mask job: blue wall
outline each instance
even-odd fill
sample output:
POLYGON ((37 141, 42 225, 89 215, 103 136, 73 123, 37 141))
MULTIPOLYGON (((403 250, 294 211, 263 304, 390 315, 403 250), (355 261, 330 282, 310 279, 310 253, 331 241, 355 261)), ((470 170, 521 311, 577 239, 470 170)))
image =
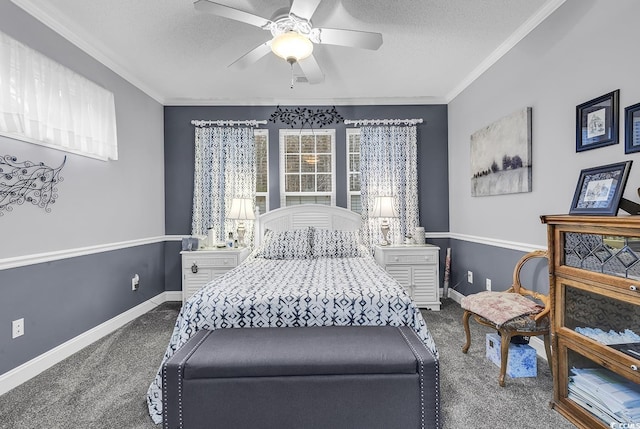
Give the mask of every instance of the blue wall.
MULTIPOLYGON (((420 223, 427 232, 445 232, 449 230, 448 216, 447 109, 446 105, 404 105, 400 106, 336 106, 338 113, 346 119, 422 118, 425 122, 417 125, 418 181, 420 223)), ((190 124, 193 119, 214 120, 269 119, 277 106, 166 106, 165 111, 165 208, 166 234, 190 235, 194 161, 194 126, 190 124)), ((260 126, 269 130, 269 175, 270 209, 279 208, 279 130, 288 128, 286 124, 269 122, 266 126, 260 126)), ((342 207, 347 207, 346 182, 346 126, 341 123, 328 126, 336 129, 336 204, 342 207)), ((180 290, 179 245, 172 244, 168 249, 166 259, 166 290, 180 290)), ((312 109, 327 108, 332 106, 299 106, 312 109)))
POLYGON ((0 375, 36 357, 155 296, 164 291, 163 265, 164 243, 156 243, 16 268, 0 270, 0 325, 5 333, 0 341, 0 375), (19 318, 25 318, 25 335, 11 340, 10 322, 19 318), (139 291, 131 292, 131 278, 138 273, 141 279, 139 291))

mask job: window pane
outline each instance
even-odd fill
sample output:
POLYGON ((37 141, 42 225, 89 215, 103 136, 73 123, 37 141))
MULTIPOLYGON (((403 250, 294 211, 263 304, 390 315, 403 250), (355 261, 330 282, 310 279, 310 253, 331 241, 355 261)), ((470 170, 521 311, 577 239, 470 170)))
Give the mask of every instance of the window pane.
POLYGON ((296 173, 300 171, 300 166, 299 155, 286 155, 286 160, 285 173, 296 173))
POLYGON ((318 196, 314 197, 315 201, 316 205, 317 204, 331 205, 331 197, 327 195, 328 196, 318 196))
POLYGON ((352 211, 359 213, 361 213, 362 209, 361 202, 361 196, 359 195, 351 195, 350 198, 350 206, 352 211))
POLYGON ((317 172, 331 172, 331 155, 318 155, 317 158, 317 172))
POLYGON ((317 161, 317 156, 315 155, 303 155, 302 158, 303 158, 303 162, 301 164, 301 171, 304 172, 315 172, 316 165, 317 161))
POLYGON ((320 192, 331 192, 332 188, 331 177, 333 177, 329 174, 318 174, 317 177, 317 191, 320 192))
POLYGON ((304 192, 314 192, 316 191, 315 186, 315 179, 316 179, 315 175, 311 174, 302 174, 301 177, 301 191, 304 192))
POLYGON ((256 205, 259 210, 260 214, 262 214, 266 213, 266 196, 256 196, 256 205))
POLYGON ((303 135, 301 138, 302 141, 301 150, 302 153, 314 153, 315 151, 315 141, 314 136, 310 135, 303 135))
POLYGON ((286 206, 298 205, 303 204, 316 204, 331 205, 331 196, 286 196, 285 200, 286 206))
POLYGON ((331 147, 331 137, 328 135, 319 135, 318 137, 317 135, 316 145, 316 149, 317 153, 330 153, 332 152, 331 147))
POLYGON ((300 190, 300 184, 299 175, 295 174, 287 174, 285 177, 285 191, 288 192, 299 192, 300 190))
POLYGON ((358 173, 350 173, 349 176, 350 185, 349 188, 350 191, 359 191, 360 189, 360 174, 358 173))
POLYGON ((286 153, 299 153, 300 149, 299 140, 297 136, 285 136, 285 139, 286 153))
POLYGON ((268 192, 268 188, 267 177, 266 175, 257 175, 256 178, 256 192, 268 192))
POLYGON ((350 135, 349 142, 349 147, 348 151, 352 153, 359 153, 360 151, 360 136, 358 135, 350 135))
POLYGON ((360 155, 358 154, 350 154, 349 157, 349 171, 355 172, 359 172, 360 170, 360 155))

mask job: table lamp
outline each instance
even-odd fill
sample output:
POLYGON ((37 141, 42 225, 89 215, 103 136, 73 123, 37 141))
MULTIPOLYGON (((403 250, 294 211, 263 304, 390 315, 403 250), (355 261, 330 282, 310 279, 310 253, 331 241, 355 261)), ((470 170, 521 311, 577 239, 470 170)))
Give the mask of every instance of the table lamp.
POLYGON ((238 220, 237 234, 239 247, 244 247, 244 239, 245 229, 244 220, 255 220, 255 214, 253 210, 253 200, 250 198, 233 198, 232 200, 231 207, 227 216, 228 219, 238 220))
POLYGON ((389 245, 388 237, 389 229, 389 223, 388 218, 392 218, 399 217, 394 207, 393 201, 394 197, 390 196, 376 196, 374 199, 374 204, 371 217, 378 218, 383 218, 380 226, 383 238, 383 240, 379 245, 389 245))

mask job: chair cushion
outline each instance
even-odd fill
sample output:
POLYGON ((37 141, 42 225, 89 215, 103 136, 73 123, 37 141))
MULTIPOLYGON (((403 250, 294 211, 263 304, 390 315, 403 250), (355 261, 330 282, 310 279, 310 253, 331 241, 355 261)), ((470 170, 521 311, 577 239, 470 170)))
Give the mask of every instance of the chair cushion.
POLYGON ((478 315, 496 325, 498 328, 510 321, 521 316, 526 316, 539 313, 544 310, 544 307, 521 295, 514 293, 485 291, 464 297, 461 301, 462 308, 478 315))
MULTIPOLYGON (((536 314, 529 315, 519 316, 508 321, 499 326, 496 325, 496 328, 501 328, 509 331, 530 332, 538 332, 550 329, 550 321, 548 315, 537 321, 534 318, 536 314)), ((481 316, 476 315, 482 320, 490 324, 495 324, 481 316)))

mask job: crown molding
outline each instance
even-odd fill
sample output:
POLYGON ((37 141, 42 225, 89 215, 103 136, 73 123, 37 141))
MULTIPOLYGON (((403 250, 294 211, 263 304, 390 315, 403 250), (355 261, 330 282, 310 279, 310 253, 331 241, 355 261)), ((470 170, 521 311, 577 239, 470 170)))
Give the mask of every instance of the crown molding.
POLYGON ((516 45, 565 2, 567 0, 549 0, 532 16, 526 21, 506 40, 501 44, 451 91, 445 98, 445 104, 449 103, 493 65, 516 45))
POLYGON ((10 0, 15 4, 105 66, 153 99, 164 106, 238 106, 289 105, 419 105, 448 104, 558 8, 567 0, 549 0, 531 17, 524 23, 488 57, 468 75, 450 92, 444 96, 398 97, 329 98, 255 99, 217 98, 196 99, 186 98, 166 98, 129 70, 119 58, 118 54, 104 46, 89 33, 71 29, 66 17, 58 12, 48 1, 37 4, 30 0, 10 0))
POLYGON ((124 65, 122 61, 118 61, 118 55, 106 47, 97 40, 89 33, 76 30, 71 30, 67 23, 67 19, 62 15, 52 6, 55 2, 41 2, 37 5, 33 2, 29 0, 11 0, 12 2, 51 29, 76 46, 84 52, 111 70, 125 80, 164 106, 164 98, 156 91, 142 81, 124 65))
POLYGON ((441 97, 390 97, 336 98, 277 98, 248 99, 228 98, 206 99, 198 99, 178 98, 165 100, 165 106, 262 106, 289 105, 293 106, 298 105, 317 105, 321 106, 328 105, 415 105, 426 105, 447 104, 446 98, 441 97))

